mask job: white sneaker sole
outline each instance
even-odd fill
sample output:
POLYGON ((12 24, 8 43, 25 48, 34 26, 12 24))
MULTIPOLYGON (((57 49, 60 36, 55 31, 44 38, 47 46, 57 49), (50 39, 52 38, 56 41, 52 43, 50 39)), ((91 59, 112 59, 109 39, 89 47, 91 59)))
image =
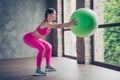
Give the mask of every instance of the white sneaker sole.
POLYGON ((55 72, 56 70, 49 69, 45 69, 45 72, 55 72))
POLYGON ((34 76, 46 76, 48 74, 44 74, 34 73, 34 76))

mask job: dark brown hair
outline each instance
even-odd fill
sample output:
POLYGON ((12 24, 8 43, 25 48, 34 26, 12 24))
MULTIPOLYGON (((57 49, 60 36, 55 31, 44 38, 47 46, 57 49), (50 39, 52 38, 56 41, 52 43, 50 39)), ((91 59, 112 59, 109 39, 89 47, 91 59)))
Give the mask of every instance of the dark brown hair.
POLYGON ((55 9, 51 8, 48 8, 45 13, 45 19, 47 19, 48 15, 49 14, 50 14, 54 13, 55 9))

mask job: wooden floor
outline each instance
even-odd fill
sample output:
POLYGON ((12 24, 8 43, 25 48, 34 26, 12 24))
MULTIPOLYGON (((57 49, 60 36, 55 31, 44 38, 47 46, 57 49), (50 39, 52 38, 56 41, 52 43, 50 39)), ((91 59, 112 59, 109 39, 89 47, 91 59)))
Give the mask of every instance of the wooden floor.
MULTIPOLYGON (((56 58, 52 58, 52 64, 57 70, 57 72, 50 72, 46 75, 48 76, 33 76, 36 67, 35 66, 35 58, 20 59, 4 60, 0 60, 0 80, 120 80, 120 72, 118 71, 116 71, 105 68, 92 65, 87 65, 89 64, 84 65, 76 64, 78 63, 74 60, 66 58, 60 57, 62 58, 60 58, 54 57, 56 58)), ((45 58, 43 58, 43 68, 44 70, 45 62, 45 58)))

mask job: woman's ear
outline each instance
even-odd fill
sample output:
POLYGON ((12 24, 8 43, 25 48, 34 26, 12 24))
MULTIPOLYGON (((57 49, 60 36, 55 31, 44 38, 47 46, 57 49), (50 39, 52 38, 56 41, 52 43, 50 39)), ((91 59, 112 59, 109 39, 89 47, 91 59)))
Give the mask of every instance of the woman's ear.
POLYGON ((47 17, 51 15, 49 14, 47 14, 47 17))

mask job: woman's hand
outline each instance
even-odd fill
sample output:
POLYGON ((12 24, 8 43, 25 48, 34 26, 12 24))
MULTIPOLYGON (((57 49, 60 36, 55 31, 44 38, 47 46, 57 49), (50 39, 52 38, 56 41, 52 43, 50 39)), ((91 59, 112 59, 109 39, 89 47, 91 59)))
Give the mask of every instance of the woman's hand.
POLYGON ((70 21, 70 25, 77 25, 77 21, 70 21))

